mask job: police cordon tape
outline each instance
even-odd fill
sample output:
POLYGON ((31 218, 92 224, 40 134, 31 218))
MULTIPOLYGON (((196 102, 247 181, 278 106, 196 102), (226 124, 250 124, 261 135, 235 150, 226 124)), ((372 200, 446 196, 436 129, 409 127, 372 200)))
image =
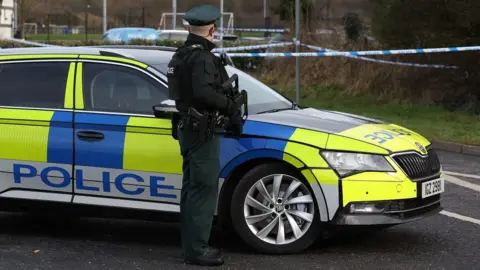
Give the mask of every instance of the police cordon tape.
MULTIPOLYGON (((268 44, 252 45, 247 46, 231 47, 226 47, 213 49, 212 52, 217 53, 221 53, 231 51, 241 51, 268 48, 279 47, 283 47, 288 46, 294 44, 293 42, 281 42, 277 43, 268 44)), ((21 39, 8 38, 5 40, 8 40, 14 42, 43 47, 64 47, 66 46, 52 45, 48 44, 29 41, 21 39)), ((79 46, 82 47, 84 46, 79 46)))
POLYGON ((357 51, 350 51, 318 52, 312 52, 296 53, 292 52, 282 53, 230 53, 229 56, 232 57, 314 57, 337 56, 348 56, 371 55, 391 55, 414 54, 424 54, 437 53, 450 52, 473 51, 480 51, 480 46, 467 46, 465 47, 437 48, 415 49, 388 50, 357 51))
POLYGON ((229 47, 217 48, 211 51, 214 52, 220 52, 218 53, 233 51, 251 50, 256 49, 270 48, 279 47, 283 47, 295 44, 292 42, 282 42, 278 43, 267 44, 255 45, 246 46, 234 47, 229 47))
MULTIPOLYGON (((368 61, 373 62, 386 64, 417 67, 433 68, 455 69, 459 67, 453 66, 442 65, 430 64, 423 64, 403 62, 397 62, 393 61, 381 60, 370 58, 350 55, 346 57, 368 61)), ((269 48, 278 47, 283 47, 295 44, 297 44, 293 42, 279 42, 281 43, 268 44, 247 46, 237 47, 230 47, 212 50, 212 52, 217 52, 221 53, 225 52, 255 49, 269 48)), ((302 43, 298 43, 301 45, 318 51, 325 52, 337 52, 337 51, 329 49, 302 43)))
MULTIPOLYGON (((372 62, 388 64, 404 66, 420 67, 431 68, 455 69, 459 68, 455 66, 440 65, 434 64, 420 64, 416 63, 400 62, 381 60, 371 58, 356 56, 346 56, 346 57, 358 59, 372 62)), ((305 44, 302 43, 301 45, 309 48, 323 52, 335 52, 337 51, 333 50, 316 46, 305 44)))
MULTIPOLYGON (((282 33, 286 33, 290 32, 290 30, 289 28, 283 29, 278 29, 260 28, 223 28, 224 32, 227 31, 247 32, 265 32, 282 33)), ((221 28, 216 29, 221 32, 222 28, 221 28)))
MULTIPOLYGON (((306 44, 297 42, 280 42, 278 43, 246 46, 234 47, 220 48, 212 50, 218 57, 219 53, 226 53, 230 51, 236 51, 256 49, 279 47, 284 47, 298 43, 303 46, 320 51, 319 53, 240 53, 228 54, 229 57, 274 57, 297 56, 295 55, 304 56, 310 56, 314 54, 313 56, 345 56, 351 58, 380 63, 396 65, 420 67, 433 68, 448 68, 455 69, 459 67, 453 66, 426 64, 422 64, 381 60, 356 56, 361 54, 370 55, 375 55, 372 53, 380 52, 376 55, 409 54, 417 54, 423 51, 426 53, 449 52, 464 51, 471 51, 480 50, 480 46, 460 47, 445 48, 423 49, 401 50, 368 51, 348 52, 341 52, 316 46, 306 44), (329 54, 330 53, 335 53, 335 55, 329 54)), ((7 38, 7 40, 36 46, 51 47, 65 47, 61 46, 34 42, 21 39, 7 38)))

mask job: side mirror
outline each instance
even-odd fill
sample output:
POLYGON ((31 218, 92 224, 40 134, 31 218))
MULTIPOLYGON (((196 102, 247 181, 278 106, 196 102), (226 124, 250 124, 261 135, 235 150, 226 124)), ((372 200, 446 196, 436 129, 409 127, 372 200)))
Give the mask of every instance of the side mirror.
POLYGON ((174 106, 166 104, 157 104, 152 107, 153 113, 156 118, 170 118, 172 117, 174 113, 178 113, 178 111, 174 106))

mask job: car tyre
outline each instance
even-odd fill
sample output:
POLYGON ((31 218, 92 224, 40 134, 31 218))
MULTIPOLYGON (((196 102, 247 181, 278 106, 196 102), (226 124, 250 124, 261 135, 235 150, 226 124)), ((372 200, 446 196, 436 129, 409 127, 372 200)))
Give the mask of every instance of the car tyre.
POLYGON ((230 209, 233 227, 239 236, 250 246, 259 252, 270 254, 288 254, 301 252, 309 247, 314 243, 321 232, 320 214, 314 198, 314 195, 309 185, 298 172, 278 163, 267 163, 255 167, 244 175, 240 180, 233 193, 230 209), (277 197, 273 196, 274 182, 281 183, 277 197), (273 198, 280 198, 284 200, 282 205, 272 206, 273 198), (265 186, 270 199, 265 198, 260 191, 258 191, 265 186), (253 221, 252 216, 262 220, 248 224, 246 216, 250 216, 248 220, 253 221), (309 203, 293 204, 293 197, 298 202, 303 199, 309 203), (296 187, 290 196, 284 194, 292 187, 296 187), (266 208, 259 206, 249 198, 254 198, 257 202, 261 202, 266 208), (266 237, 264 233, 272 228, 266 237), (299 230, 293 230, 297 223, 296 229, 301 229, 301 235, 299 230), (266 225, 271 224, 273 219, 275 226, 266 225), (277 236, 284 232, 284 237, 277 236), (250 205, 257 205, 256 209, 250 205), (266 209, 273 210, 269 213, 266 209), (262 188, 260 181, 264 184, 262 188), (302 219, 300 215, 307 219, 302 219), (259 233, 260 237, 255 233, 259 233))

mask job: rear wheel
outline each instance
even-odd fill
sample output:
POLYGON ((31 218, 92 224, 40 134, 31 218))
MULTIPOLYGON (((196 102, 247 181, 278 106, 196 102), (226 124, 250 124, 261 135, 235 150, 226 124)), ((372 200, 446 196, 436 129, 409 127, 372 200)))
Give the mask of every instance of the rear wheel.
POLYGON ((297 172, 281 164, 271 163, 257 166, 243 176, 233 193, 231 204, 231 215, 233 226, 241 238, 250 246, 260 252, 278 254, 294 253, 302 251, 309 247, 316 239, 320 231, 320 224, 318 208, 315 202, 315 198, 308 185, 297 172))

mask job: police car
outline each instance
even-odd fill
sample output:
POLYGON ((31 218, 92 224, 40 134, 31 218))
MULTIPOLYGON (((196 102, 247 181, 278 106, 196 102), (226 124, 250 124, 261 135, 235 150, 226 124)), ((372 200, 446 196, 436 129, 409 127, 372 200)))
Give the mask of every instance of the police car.
MULTIPOLYGON (((171 135, 170 116, 160 117, 151 109, 160 104, 175 104, 168 97, 166 73, 167 65, 175 49, 124 48, 120 47, 30 48, 0 50, 0 87, 2 94, 0 101, 0 206, 7 211, 32 209, 47 206, 66 206, 69 214, 99 214, 104 217, 125 211, 132 215, 139 213, 154 213, 157 217, 178 214, 182 181, 182 160, 178 143, 171 135)), ((216 213, 221 223, 231 227, 246 243, 259 252, 282 254, 301 251, 309 247, 326 227, 348 225, 395 225, 419 219, 442 210, 440 195, 444 192, 441 164, 429 141, 416 132, 397 125, 346 113, 300 107, 271 88, 240 70, 227 66, 229 74, 238 74, 240 87, 248 92, 249 114, 242 138, 238 140, 223 138, 221 142, 219 199, 216 213)))
POLYGON ((153 41, 160 40, 160 36, 157 30, 152 28, 136 27, 124 27, 122 28, 113 28, 106 31, 102 37, 102 40, 108 42, 130 42, 131 40, 138 39, 153 41))

